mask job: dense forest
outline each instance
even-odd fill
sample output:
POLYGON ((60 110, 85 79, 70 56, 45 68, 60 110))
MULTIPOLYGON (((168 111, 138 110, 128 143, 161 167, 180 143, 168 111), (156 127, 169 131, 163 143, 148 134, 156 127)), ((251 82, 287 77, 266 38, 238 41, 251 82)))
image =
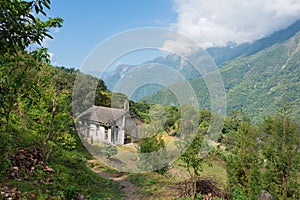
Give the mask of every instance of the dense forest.
MULTIPOLYGON (((47 17, 46 11, 50 8, 50 0, 21 1, 17 0, 0 0, 1 5, 0 28, 0 146, 0 199, 201 199, 256 199, 260 196, 276 199, 300 199, 300 153, 300 135, 299 124, 292 120, 299 119, 291 112, 292 108, 283 101, 272 110, 273 114, 259 119, 255 122, 240 110, 234 111, 228 116, 220 116, 208 110, 195 110, 191 105, 175 106, 157 106, 144 101, 138 102, 130 101, 130 111, 142 119, 151 135, 138 141, 136 151, 141 153, 154 152, 162 149, 161 163, 147 158, 147 164, 141 156, 139 166, 142 170, 153 171, 140 173, 119 172, 102 163, 101 160, 91 162, 94 158, 85 148, 76 131, 72 107, 73 84, 78 77, 98 84, 96 88, 94 102, 87 102, 87 107, 93 104, 110 107, 112 96, 120 100, 115 107, 122 107, 126 96, 108 90, 104 82, 96 77, 84 74, 73 68, 51 66, 47 49, 41 46, 43 39, 52 37, 49 32, 53 28, 63 27, 63 19, 47 17), (171 156, 168 152, 167 144, 176 140, 174 148, 185 149, 179 158, 161 168, 156 168, 171 156), (210 125, 212 119, 217 119, 224 123, 222 130, 214 139, 214 144, 208 148, 207 140, 214 132, 210 125), (133 197, 126 185, 122 187, 122 182, 115 181, 114 176, 124 176, 134 187, 139 194, 133 197), (155 112, 159 113, 163 110, 165 118, 163 128, 157 129, 151 126, 161 122, 161 118, 155 118, 155 112), (197 128, 192 130, 184 125, 191 125, 197 128), (207 148, 206 154, 201 154, 202 150, 207 148), (184 117, 187 111, 191 117, 184 117), (101 172, 96 174, 95 167, 101 172), (187 145, 184 141, 191 141, 187 145)), ((106 146, 99 148, 108 159, 118 159, 118 150, 125 148, 106 146)), ((88 83, 80 88, 78 101, 84 101, 87 94, 83 93, 91 87, 88 83)), ((247 61, 240 60, 236 65, 247 65, 247 61)), ((238 88, 232 90, 232 95, 236 95, 238 88)), ((298 62, 292 61, 298 68, 298 62)), ((224 69, 224 76, 229 76, 224 69)), ((292 88, 289 95, 293 95, 292 88)))

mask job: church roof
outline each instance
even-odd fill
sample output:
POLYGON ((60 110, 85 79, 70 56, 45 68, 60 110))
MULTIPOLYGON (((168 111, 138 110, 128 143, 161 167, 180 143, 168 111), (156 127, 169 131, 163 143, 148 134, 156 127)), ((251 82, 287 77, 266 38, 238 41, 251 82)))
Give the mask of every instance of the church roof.
POLYGON ((98 106, 94 106, 94 105, 79 115, 78 118, 85 120, 97 122, 104 124, 114 124, 116 120, 117 120, 121 117, 127 113, 127 112, 122 109, 106 107, 98 106))

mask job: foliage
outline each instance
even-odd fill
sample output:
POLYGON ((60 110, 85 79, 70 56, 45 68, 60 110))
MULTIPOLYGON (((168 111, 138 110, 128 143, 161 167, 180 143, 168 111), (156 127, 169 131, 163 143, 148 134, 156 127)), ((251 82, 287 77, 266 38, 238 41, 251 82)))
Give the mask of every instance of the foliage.
POLYGON ((200 172, 202 171, 202 167, 204 160, 204 159, 200 154, 201 150, 200 152, 203 142, 203 137, 201 134, 197 134, 193 139, 187 138, 186 139, 182 141, 177 143, 177 147, 181 149, 182 150, 187 150, 181 155, 180 159, 181 159, 183 163, 182 166, 188 171, 191 178, 195 176, 200 176, 200 172), (187 147, 188 143, 189 145, 190 140, 192 140, 191 144, 187 147))
POLYGON ((76 141, 75 139, 71 134, 67 133, 63 133, 62 135, 57 137, 57 141, 58 143, 63 149, 68 150, 74 150, 76 147, 76 141))
POLYGON ((240 188, 236 188, 233 193, 232 199, 235 200, 245 200, 246 199, 244 195, 242 190, 240 188))
POLYGON ((167 106, 165 107, 166 113, 166 120, 164 126, 164 130, 170 135, 176 135, 178 132, 179 124, 178 124, 180 117, 180 109, 174 106, 167 106))
POLYGON ((45 15, 44 8, 50 8, 50 0, 27 1, 17 0, 0 0, 1 5, 0 24, 0 119, 0 189, 4 186, 11 188, 17 188, 22 194, 22 199, 66 199, 77 198, 81 193, 86 199, 114 197, 119 198, 120 192, 115 184, 94 174, 86 165, 86 161, 90 156, 79 141, 78 135, 74 134, 74 123, 71 114, 71 94, 77 71, 73 69, 57 68, 50 66, 49 54, 45 48, 39 48, 30 52, 25 49, 30 45, 41 44, 44 38, 51 37, 48 33, 51 28, 61 27, 62 19, 58 18, 48 18, 45 22, 38 18, 39 13, 45 15), (18 182, 9 176, 12 170, 19 170, 12 163, 13 155, 21 148, 41 150, 37 153, 43 157, 39 162, 46 163, 51 172, 46 173, 40 166, 46 166, 36 162, 31 169, 32 173, 25 173, 18 182), (98 191, 100 186, 102 190, 98 191))
POLYGON ((241 122, 240 126, 239 126, 237 131, 231 131, 226 138, 227 146, 230 150, 231 155, 230 153, 227 157, 226 163, 226 167, 228 175, 228 183, 227 187, 230 192, 233 192, 237 190, 241 190, 243 194, 244 194, 250 198, 256 198, 261 190, 261 182, 259 153, 259 144, 255 141, 259 136, 259 131, 254 128, 249 122, 241 122))
POLYGON ((263 124, 264 135, 263 142, 264 142, 263 153, 265 160, 264 185, 265 189, 271 193, 274 198, 281 199, 291 198, 294 199, 299 199, 299 183, 297 179, 298 177, 300 161, 299 151, 300 137, 299 129, 295 123, 288 118, 286 109, 284 107, 280 114, 274 117, 266 118, 263 124))
POLYGON ((296 124, 289 119, 286 106, 283 106, 279 115, 272 117, 267 117, 261 127, 256 127, 250 124, 249 120, 244 119, 236 120, 236 116, 227 119, 225 130, 225 140, 228 153, 226 157, 226 167, 228 179, 227 189, 234 196, 239 189, 244 196, 250 199, 256 199, 262 189, 268 191, 277 199, 295 199, 299 198, 298 169, 300 161, 297 148, 299 147, 299 130, 296 124))
POLYGON ((102 152, 108 159, 112 158, 110 157, 113 156, 117 154, 118 152, 117 147, 113 145, 109 144, 108 144, 104 146, 101 151, 102 151, 102 152))
POLYGON ((115 107, 122 107, 123 109, 124 100, 123 100, 125 95, 119 94, 119 98, 115 98, 113 99, 118 100, 122 98, 122 102, 121 105, 112 101, 112 96, 115 94, 109 91, 108 91, 106 86, 103 81, 93 76, 81 73, 82 72, 77 72, 76 74, 76 78, 71 86, 75 85, 76 87, 72 88, 73 92, 72 95, 72 107, 74 115, 77 116, 82 112, 87 109, 91 106, 94 105, 98 106, 115 107))
POLYGON ((161 134, 160 134, 149 137, 145 138, 144 138, 140 141, 139 146, 140 159, 138 165, 141 170, 150 171, 155 171, 161 174, 165 174, 167 172, 168 168, 168 156, 166 150, 166 146, 164 141, 162 138, 161 134))
POLYGON ((37 17, 34 16, 33 11, 37 14, 41 13, 46 16, 44 9, 45 7, 50 9, 50 0, 25 1, 15 0, 0 0, 1 7, 0 24, 0 50, 1 54, 11 51, 23 50, 31 44, 36 43, 41 44, 45 37, 53 38, 48 34, 50 28, 54 28, 61 27, 63 20, 60 18, 50 18, 46 21, 42 21, 37 17))
MULTIPOLYGON (((35 80, 38 82, 33 86, 38 86, 37 94, 34 89, 32 92, 28 91, 28 97, 24 96, 17 97, 14 108, 12 110, 9 124, 10 152, 11 153, 16 149, 22 146, 32 148, 36 146, 43 147, 45 140, 50 130, 52 117, 54 121, 52 128, 53 134, 48 138, 46 150, 46 155, 49 155, 47 163, 55 170, 55 174, 50 177, 40 174, 32 177, 28 184, 33 184, 35 187, 29 188, 22 185, 23 181, 17 184, 8 180, 2 183, 11 187, 17 187, 20 191, 28 194, 28 192, 34 194, 38 199, 38 193, 48 198, 68 198, 66 196, 82 194, 87 198, 91 198, 95 195, 102 198, 114 196, 118 196, 118 190, 116 186, 112 187, 112 183, 95 176, 85 165, 85 161, 81 159, 82 155, 89 156, 83 147, 78 136, 73 134, 74 125, 71 117, 70 106, 70 93, 68 80, 72 79, 73 75, 67 73, 60 69, 42 65, 40 71, 35 73, 35 76, 32 75, 30 80, 35 80), (41 185, 36 181, 42 178, 44 180, 51 178, 53 182, 52 186, 45 184, 41 185), (53 118, 52 116, 52 111, 55 105, 57 105, 57 109, 53 118), (104 190, 99 191, 98 186, 101 185, 104 190), (78 150, 78 154, 71 150, 78 150), (97 187, 93 187, 96 183, 97 187)), ((0 170, 5 175, 5 169, 13 167, 6 162, 2 162, 1 166, 8 166, 0 170)), ((35 199, 29 196, 24 199, 35 199)), ((4 137, 3 132, 1 131, 1 137, 4 137)), ((2 161, 8 160, 3 157, 2 161)), ((5 127, 1 126, 2 131, 5 127)), ((22 91, 18 94, 22 95, 22 91)), ((28 85, 29 89, 32 86, 28 85)))
POLYGON ((140 102, 136 102, 130 101, 130 112, 135 113, 145 121, 145 123, 148 123, 150 120, 149 114, 150 104, 149 104, 144 101, 140 102))

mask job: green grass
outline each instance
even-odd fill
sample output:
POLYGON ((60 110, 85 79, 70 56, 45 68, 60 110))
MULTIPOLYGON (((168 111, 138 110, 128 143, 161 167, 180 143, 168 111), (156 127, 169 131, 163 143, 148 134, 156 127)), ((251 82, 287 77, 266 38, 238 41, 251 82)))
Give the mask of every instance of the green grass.
POLYGON ((223 162, 219 160, 214 160, 216 161, 213 161, 211 166, 207 164, 204 164, 203 167, 203 172, 201 173, 202 177, 207 178, 209 178, 219 183, 222 188, 225 188, 227 180, 227 175, 225 167, 223 162))
MULTIPOLYGON (((92 159, 91 155, 87 152, 81 142, 77 142, 76 150, 72 151, 63 150, 55 151, 53 155, 46 164, 50 167, 54 169, 55 173, 47 173, 36 167, 35 174, 31 174, 28 178, 20 181, 0 178, 0 187, 7 186, 10 188, 17 188, 22 194, 22 199, 69 199, 76 198, 77 194, 82 194, 87 199, 121 199, 123 194, 117 183, 112 180, 103 178, 92 171, 91 168, 96 167, 96 169, 105 173, 114 175, 120 172, 98 161, 89 162, 89 167, 86 161, 92 159), (51 184, 41 184, 39 180, 46 180, 50 179, 51 184)), ((163 176, 153 172, 141 173, 121 173, 125 176, 128 176, 127 180, 131 182, 138 187, 142 195, 146 199, 174 199, 174 191, 171 187, 188 177, 186 170, 179 166, 180 161, 176 161, 168 174, 163 176), (171 174, 173 169, 176 173, 171 174), (182 177, 178 179, 178 174, 182 177)), ((203 167, 202 177, 209 177, 222 185, 226 184, 226 172, 221 162, 215 161, 211 167, 205 164, 203 167)), ((118 159, 118 156, 129 163, 131 162, 134 166, 134 158, 127 156, 128 152, 134 152, 130 147, 118 147, 121 155, 113 156, 114 159, 118 159)), ((174 138, 165 135, 166 144, 173 144, 174 138)))
POLYGON ((93 161, 89 161, 89 165, 93 168, 95 168, 95 170, 103 172, 109 174, 115 174, 120 172, 108 166, 102 162, 98 160, 91 160, 93 161))
POLYGON ((120 190, 119 185, 111 180, 105 179, 93 172, 86 164, 86 158, 79 153, 74 151, 75 152, 64 151, 66 152, 60 152, 60 155, 55 155, 47 165, 54 169, 55 173, 47 173, 37 167, 34 173, 24 180, 15 180, 7 179, 0 180, 0 187, 5 186, 12 188, 17 188, 22 194, 22 199, 76 199, 78 194, 82 194, 87 199, 121 199, 122 192, 120 190), (47 180, 47 179, 51 180, 49 184, 42 184, 40 180, 47 180))
MULTIPOLYGON (((200 174, 200 177, 205 178, 209 178, 218 183, 219 183, 223 189, 226 185, 227 179, 227 175, 225 167, 223 161, 217 159, 212 161, 211 160, 211 165, 207 163, 203 163, 203 170, 200 174)), ((182 162, 181 160, 177 160, 177 161, 173 163, 171 168, 168 173, 171 178, 176 182, 180 182, 185 180, 189 178, 189 174, 185 168, 181 166, 182 162)))
POLYGON ((158 174, 154 172, 147 172, 145 173, 133 173, 129 174, 128 179, 131 182, 135 185, 139 187, 142 194, 145 198, 146 200, 147 196, 150 199, 174 199, 174 192, 168 187, 173 185, 173 181, 164 176, 158 174))
MULTIPOLYGON (((175 199, 173 198, 172 198, 174 193, 170 192, 169 186, 173 185, 173 181, 165 176, 158 174, 154 172, 132 173, 127 173, 123 172, 122 175, 126 177, 126 180, 130 182, 139 188, 140 193, 141 192, 140 196, 142 196, 144 200, 145 199, 175 199)), ((95 167, 95 169, 108 174, 115 175, 120 175, 120 172, 105 165, 103 162, 94 160, 92 161, 91 162, 91 166, 95 167)))

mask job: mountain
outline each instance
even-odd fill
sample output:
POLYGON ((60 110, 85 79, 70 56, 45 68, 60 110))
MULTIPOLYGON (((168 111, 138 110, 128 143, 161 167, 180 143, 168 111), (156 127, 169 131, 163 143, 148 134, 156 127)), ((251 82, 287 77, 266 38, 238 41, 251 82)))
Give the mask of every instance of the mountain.
MULTIPOLYGON (((185 79, 190 80, 200 77, 199 72, 181 57, 174 54, 168 54, 168 55, 156 58, 152 60, 146 62, 139 65, 131 65, 121 64, 116 67, 112 72, 105 74, 102 77, 108 88, 113 91, 118 81, 126 75, 132 70, 139 70, 139 67, 155 64, 165 66, 177 71, 179 73, 185 77, 185 79)), ((142 98, 150 95, 160 90, 162 87, 158 85, 152 84, 139 88, 131 97, 131 100, 138 101, 142 98)))
POLYGON ((216 65, 220 65, 225 62, 236 58, 241 56, 246 57, 254 54, 265 49, 274 45, 274 44, 281 43, 289 39, 295 35, 296 33, 300 31, 300 20, 298 20, 287 28, 273 33, 268 36, 258 40, 252 43, 246 43, 238 45, 234 44, 230 44, 225 47, 214 47, 207 49, 208 54, 212 57, 216 64, 216 65))
MULTIPOLYGON (((228 112, 235 110, 243 110, 251 118, 257 119, 262 115, 274 113, 279 104, 285 101, 291 104, 293 112, 292 114, 298 121, 300 117, 299 108, 299 85, 299 65, 298 61, 300 57, 298 50, 298 46, 300 26, 300 20, 285 29, 274 33, 253 43, 249 43, 238 45, 231 44, 226 47, 207 49, 208 54, 214 59, 221 73, 227 95, 227 108, 228 112)), ((179 72, 191 83, 198 97, 202 109, 208 109, 211 107, 208 89, 200 74, 192 67, 180 57, 172 54, 163 57, 159 57, 141 64, 142 65, 128 65, 124 64, 120 65, 113 71, 106 75, 103 79, 110 90, 114 90, 115 85, 126 73, 143 65, 153 63, 167 66, 179 72)), ((144 100, 151 103, 159 103, 177 105, 176 97, 166 88, 154 84, 150 84, 137 89, 131 97, 132 100, 137 101, 144 100)), ((180 84, 170 82, 170 85, 180 84)))
POLYGON ((135 67, 137 66, 135 65, 133 65, 121 64, 117 66, 115 70, 108 72, 104 73, 102 76, 103 81, 105 82, 108 88, 108 89, 113 90, 113 89, 115 85, 120 79, 122 77, 129 71, 135 67))
MULTIPOLYGON (((251 119, 255 120, 267 115, 275 113, 280 105, 284 102, 290 105, 291 117, 299 122, 300 120, 300 61, 300 31, 284 42, 280 42, 279 37, 283 40, 284 36, 278 37, 277 43, 267 38, 262 40, 266 48, 255 53, 259 48, 253 47, 244 52, 242 56, 236 58, 221 65, 219 69, 222 76, 227 96, 227 111, 241 110, 251 119), (266 47, 272 43, 274 43, 271 47, 266 47)), ((208 90, 202 77, 191 80, 190 82, 196 93, 202 109, 210 109, 210 99, 208 90)), ((143 99, 150 103, 177 104, 177 99, 167 89, 163 89, 154 94, 143 99)), ((281 31, 282 35, 287 31, 281 31)))

